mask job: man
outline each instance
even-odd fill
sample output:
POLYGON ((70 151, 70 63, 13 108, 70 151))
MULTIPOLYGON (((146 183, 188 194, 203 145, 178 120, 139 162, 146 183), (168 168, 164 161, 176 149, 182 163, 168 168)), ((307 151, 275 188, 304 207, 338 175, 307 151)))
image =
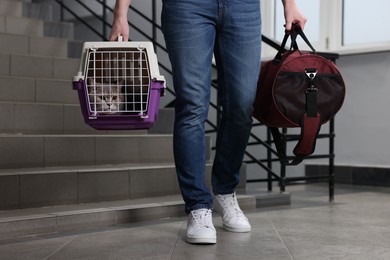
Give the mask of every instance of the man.
MULTIPOLYGON (((252 228, 237 202, 235 189, 239 181, 239 173, 252 125, 252 113, 261 58, 261 20, 259 0, 163 0, 162 17, 162 28, 173 72, 173 79, 176 96, 175 106, 174 151, 176 170, 182 195, 185 202, 185 210, 188 215, 186 242, 198 244, 216 244, 216 232, 212 220, 213 199, 215 194, 216 203, 215 208, 221 215, 224 229, 233 232, 249 232, 252 228), (206 160, 204 123, 207 118, 210 97, 211 77, 211 67, 213 54, 217 63, 218 77, 218 93, 223 109, 216 140, 216 150, 212 172, 212 180, 213 194, 208 190, 204 182, 206 160)), ((114 19, 110 40, 115 40, 120 34, 126 42, 129 36, 129 29, 127 21, 127 12, 132 0, 117 0, 114 12, 114 19)), ((292 22, 298 23, 303 29, 307 19, 299 10, 294 0, 282 0, 287 31, 291 29, 292 22)))

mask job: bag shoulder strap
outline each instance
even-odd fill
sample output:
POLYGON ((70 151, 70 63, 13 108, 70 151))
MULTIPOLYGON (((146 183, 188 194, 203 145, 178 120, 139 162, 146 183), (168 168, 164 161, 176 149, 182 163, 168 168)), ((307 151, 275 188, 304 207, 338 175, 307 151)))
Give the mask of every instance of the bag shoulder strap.
POLYGON ((278 128, 274 127, 269 127, 270 130, 274 141, 280 162, 283 165, 289 166, 290 165, 297 165, 302 162, 304 158, 299 156, 295 156, 292 161, 289 161, 287 157, 286 150, 286 143, 281 133, 280 133, 278 128))
POLYGON ((321 127, 321 123, 320 116, 314 117, 310 117, 305 114, 301 127, 301 132, 299 140, 294 149, 293 152, 295 156, 291 161, 288 160, 286 152, 286 143, 283 137, 278 128, 270 127, 271 132, 273 137, 280 161, 282 165, 297 165, 302 162, 305 157, 313 153, 315 149, 317 137, 321 127))

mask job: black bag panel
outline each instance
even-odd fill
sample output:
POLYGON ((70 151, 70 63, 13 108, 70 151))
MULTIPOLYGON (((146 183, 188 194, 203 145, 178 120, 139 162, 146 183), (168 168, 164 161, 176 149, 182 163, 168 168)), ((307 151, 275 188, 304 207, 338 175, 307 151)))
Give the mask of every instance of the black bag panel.
MULTIPOLYGON (((306 91, 309 86, 310 88, 310 81, 307 75, 303 72, 285 72, 281 71, 277 75, 274 86, 273 95, 277 108, 287 119, 295 124, 299 125, 306 110, 306 91)), ((345 93, 344 83, 341 76, 337 74, 317 74, 314 81, 314 87, 318 89, 317 96, 317 107, 321 117, 321 122, 325 123, 337 113, 343 104, 345 93)))
POLYGON ((341 75, 335 74, 328 75, 324 75, 318 74, 315 83, 314 81, 315 86, 318 90, 317 98, 317 102, 318 110, 321 116, 322 123, 325 123, 331 119, 341 108, 343 104, 345 96, 345 91, 344 82, 341 75))

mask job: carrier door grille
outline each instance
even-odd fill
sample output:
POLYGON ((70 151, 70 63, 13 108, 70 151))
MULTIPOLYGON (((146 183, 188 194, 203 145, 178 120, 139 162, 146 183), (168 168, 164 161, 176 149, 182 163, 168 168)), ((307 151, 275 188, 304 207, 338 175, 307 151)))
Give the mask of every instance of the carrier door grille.
POLYGON ((133 114, 142 115, 146 114, 148 106, 150 90, 150 72, 147 54, 144 49, 134 48, 128 48, 124 49, 116 48, 103 48, 99 49, 92 49, 88 52, 87 57, 85 81, 87 86, 87 94, 89 106, 92 114, 98 115, 133 114))

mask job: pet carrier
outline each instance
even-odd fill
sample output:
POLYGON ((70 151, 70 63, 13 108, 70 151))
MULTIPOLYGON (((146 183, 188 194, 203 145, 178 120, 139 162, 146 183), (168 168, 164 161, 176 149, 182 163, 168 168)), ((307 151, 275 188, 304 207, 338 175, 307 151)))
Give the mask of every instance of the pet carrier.
POLYGON ((147 129, 152 127, 157 118, 160 98, 164 94, 165 82, 164 77, 159 74, 157 59, 152 43, 148 42, 88 42, 84 43, 81 61, 80 69, 77 75, 73 79, 73 89, 78 91, 79 100, 83 116, 86 123, 92 127, 99 130, 147 129))

